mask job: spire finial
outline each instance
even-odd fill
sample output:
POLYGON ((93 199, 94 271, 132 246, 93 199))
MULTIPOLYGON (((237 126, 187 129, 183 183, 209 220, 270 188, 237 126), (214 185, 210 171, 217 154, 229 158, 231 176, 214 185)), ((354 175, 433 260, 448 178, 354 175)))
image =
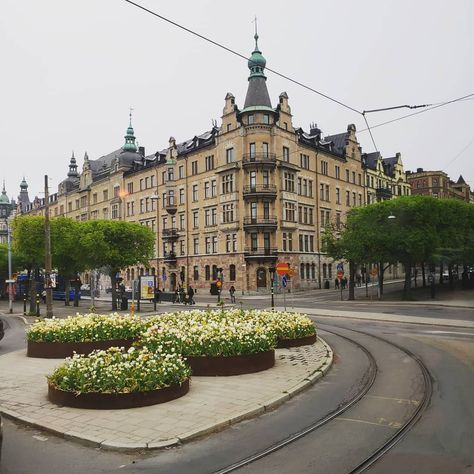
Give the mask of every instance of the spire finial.
POLYGON ((129 126, 132 127, 132 111, 134 110, 131 106, 129 109, 129 126))
POLYGON ((5 181, 5 179, 3 179, 3 188, 2 193, 5 194, 6 194, 5 181))
POLYGON ((255 50, 258 51, 258 37, 259 39, 258 32, 257 17, 255 16, 253 21, 255 25, 255 32, 254 36, 255 42, 255 50))

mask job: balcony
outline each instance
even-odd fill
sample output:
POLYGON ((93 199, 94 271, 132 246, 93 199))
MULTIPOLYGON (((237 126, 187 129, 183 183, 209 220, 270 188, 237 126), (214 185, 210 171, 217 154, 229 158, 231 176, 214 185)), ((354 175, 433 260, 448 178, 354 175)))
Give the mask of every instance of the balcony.
POLYGON ((168 213, 168 214, 173 215, 177 212, 177 207, 176 200, 173 198, 169 198, 169 197, 165 199, 163 203, 163 206, 168 213))
POLYGON ((163 229, 162 232, 162 239, 165 241, 176 241, 179 237, 178 229, 174 228, 169 228, 171 229, 163 229))
POLYGON ((377 188, 375 189, 376 193, 376 196, 377 200, 387 200, 392 198, 392 190, 389 188, 377 188))
POLYGON ((253 259, 271 261, 276 261, 278 254, 278 248, 262 247, 246 247, 244 250, 244 258, 247 260, 253 259))
POLYGON ((243 226, 244 226, 244 230, 248 231, 255 230, 269 231, 273 231, 277 229, 278 222, 276 218, 270 218, 248 217, 244 217, 243 226))
POLYGON ((164 255, 164 263, 171 265, 175 265, 177 261, 176 254, 177 253, 170 251, 172 252, 166 252, 164 255))
POLYGON ((247 185, 243 187, 243 195, 244 199, 249 199, 262 198, 266 197, 267 198, 275 199, 277 195, 277 190, 275 185, 255 184, 257 185, 247 185))
POLYGON ((262 166, 276 167, 276 155, 273 153, 251 153, 249 154, 244 154, 242 158, 242 164, 243 168, 257 165, 262 166))

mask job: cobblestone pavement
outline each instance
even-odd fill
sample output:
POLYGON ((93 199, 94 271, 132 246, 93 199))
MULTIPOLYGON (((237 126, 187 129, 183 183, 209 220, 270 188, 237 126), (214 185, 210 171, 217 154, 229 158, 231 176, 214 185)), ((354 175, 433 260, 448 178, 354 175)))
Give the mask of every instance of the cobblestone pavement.
POLYGON ((190 392, 181 398, 163 404, 140 408, 121 410, 91 410, 60 407, 47 401, 47 386, 46 377, 61 360, 27 358, 25 350, 9 353, 0 358, 1 385, 0 390, 0 411, 5 415, 26 423, 84 443, 110 449, 151 449, 171 446, 223 428, 238 421, 259 415, 276 407, 315 382, 331 367, 333 354, 328 345, 320 338, 315 345, 276 350, 276 362, 273 368, 259 373, 227 377, 192 377, 190 392))

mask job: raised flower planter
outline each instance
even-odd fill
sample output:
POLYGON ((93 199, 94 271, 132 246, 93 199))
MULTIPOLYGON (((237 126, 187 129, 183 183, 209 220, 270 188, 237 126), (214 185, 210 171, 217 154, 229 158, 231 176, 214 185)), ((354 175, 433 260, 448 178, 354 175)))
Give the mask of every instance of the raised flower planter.
POLYGON ((316 334, 311 335, 307 336, 292 338, 279 338, 277 344, 277 348, 284 348, 297 347, 301 346, 314 344, 317 340, 316 334))
POLYGON ((193 375, 200 376, 228 376, 252 373, 262 371, 273 367, 275 363, 275 354, 273 349, 268 351, 252 354, 248 354, 232 356, 186 356, 186 362, 190 365, 193 375))
POLYGON ((78 315, 64 319, 49 319, 41 320, 32 325, 27 334, 27 356, 43 358, 63 358, 72 356, 74 352, 81 354, 88 354, 95 350, 104 350, 114 346, 129 349, 144 329, 142 321, 138 317, 122 316, 117 314, 105 315, 90 314, 88 315, 78 315))
POLYGON ((96 392, 79 394, 58 389, 50 383, 48 383, 48 398, 50 402, 59 405, 77 408, 92 409, 124 409, 142 407, 162 403, 176 399, 186 394, 189 390, 189 379, 186 379, 181 385, 177 384, 159 389, 142 392, 120 393, 104 393, 96 392))
POLYGON ((186 361, 190 365, 193 375, 208 376, 219 376, 236 375, 256 372, 268 369, 274 366, 275 360, 274 349, 276 345, 276 338, 274 334, 265 330, 263 326, 256 322, 242 319, 223 311, 192 311, 165 314, 152 319, 154 323, 144 334, 139 343, 151 351, 161 350, 165 347, 183 355, 186 361))
POLYGON ((151 352, 145 348, 138 350, 133 347, 126 351, 115 347, 102 351, 95 351, 87 356, 76 354, 54 370, 48 378, 48 399, 53 403, 77 408, 98 409, 121 409, 145 406, 162 403, 181 397, 189 391, 189 382, 190 370, 180 355, 175 353, 151 352))
POLYGON ((28 340, 27 343, 27 357, 44 358, 62 358, 71 357, 74 353, 87 355, 95 350, 105 350, 111 347, 122 347, 126 349, 130 348, 135 341, 135 339, 112 339, 114 340, 98 341, 76 342, 40 342, 28 340))

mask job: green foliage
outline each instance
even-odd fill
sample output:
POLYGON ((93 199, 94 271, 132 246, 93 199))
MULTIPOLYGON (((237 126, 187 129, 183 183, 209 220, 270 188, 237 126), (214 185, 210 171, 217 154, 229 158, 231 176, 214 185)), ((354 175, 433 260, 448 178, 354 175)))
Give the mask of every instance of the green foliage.
POLYGON ((17 258, 18 266, 24 265, 22 267, 28 270, 43 267, 45 260, 44 218, 40 216, 22 216, 14 219, 12 227, 13 244, 13 248, 17 258))

